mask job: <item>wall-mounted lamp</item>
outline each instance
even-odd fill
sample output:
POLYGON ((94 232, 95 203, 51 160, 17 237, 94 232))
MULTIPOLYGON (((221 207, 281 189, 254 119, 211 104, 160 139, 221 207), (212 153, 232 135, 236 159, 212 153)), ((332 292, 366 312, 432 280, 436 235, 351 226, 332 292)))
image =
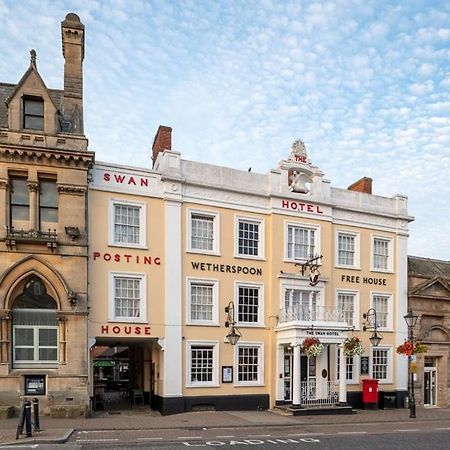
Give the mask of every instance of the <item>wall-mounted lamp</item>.
POLYGON ((66 226, 65 229, 66 234, 71 237, 72 241, 73 241, 77 240, 80 236, 80 231, 78 227, 68 226, 66 226))
POLYGON ((363 314, 363 318, 367 321, 363 326, 363 331, 372 330, 372 334, 369 339, 372 345, 375 347, 379 345, 382 339, 382 335, 377 331, 378 326, 377 319, 376 315, 377 315, 375 308, 370 308, 367 312, 363 314))
POLYGON ((232 327, 226 337, 231 345, 236 345, 240 338, 241 334, 237 327, 235 325, 235 306, 233 301, 230 301, 228 305, 225 308, 225 313, 227 314, 227 318, 225 323, 225 327, 232 327))

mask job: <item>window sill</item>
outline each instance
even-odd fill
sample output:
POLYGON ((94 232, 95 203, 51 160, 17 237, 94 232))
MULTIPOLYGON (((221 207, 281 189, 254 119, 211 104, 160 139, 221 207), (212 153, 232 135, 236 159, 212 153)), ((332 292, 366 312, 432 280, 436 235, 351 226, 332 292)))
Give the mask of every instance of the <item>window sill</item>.
MULTIPOLYGON (((297 264, 302 265, 300 264, 305 264, 307 261, 307 259, 291 259, 285 258, 283 261, 286 263, 297 264)), ((322 265, 321 261, 320 263, 317 264, 317 266, 321 267, 322 265)))
POLYGON ((265 325, 260 323, 242 323, 236 322, 236 324, 235 325, 240 328, 248 328, 252 329, 253 328, 258 329, 265 328, 265 325))
POLYGON ((264 256, 260 256, 244 255, 236 254, 235 253, 234 258, 239 259, 251 260, 258 261, 266 261, 266 259, 264 256))
POLYGON ((134 244, 120 243, 108 242, 108 247, 119 248, 124 248, 140 250, 147 250, 150 248, 146 245, 134 244))
POLYGON ((220 327, 220 324, 216 322, 188 322, 187 321, 186 326, 199 326, 216 327, 220 327))
POLYGON ((361 267, 359 266, 355 266, 337 265, 336 263, 335 268, 338 269, 353 270, 357 271, 361 271, 361 267))
POLYGON ((108 323, 116 323, 135 324, 146 324, 150 323, 146 320, 133 318, 110 318, 109 320, 108 318, 108 323))
POLYGON ((187 249, 186 252, 188 254, 195 254, 213 256, 220 257, 222 256, 220 252, 214 251, 201 250, 193 249, 187 249))
POLYGON ((13 362, 13 367, 10 372, 10 374, 17 374, 19 375, 24 373, 28 374, 30 370, 38 371, 40 373, 46 370, 51 370, 52 373, 59 367, 58 363, 50 363, 50 364, 35 362, 37 363, 22 363, 18 364, 13 362))
POLYGON ((221 386, 218 384, 213 384, 209 383, 211 384, 202 384, 188 385, 184 386, 188 389, 203 388, 218 388, 221 386))
POLYGON ((237 388, 256 387, 265 387, 265 384, 260 382, 245 382, 247 383, 242 382, 240 383, 235 383, 233 386, 237 388))
POLYGON ((371 272, 377 273, 390 274, 394 274, 394 271, 391 269, 381 269, 371 268, 371 272))

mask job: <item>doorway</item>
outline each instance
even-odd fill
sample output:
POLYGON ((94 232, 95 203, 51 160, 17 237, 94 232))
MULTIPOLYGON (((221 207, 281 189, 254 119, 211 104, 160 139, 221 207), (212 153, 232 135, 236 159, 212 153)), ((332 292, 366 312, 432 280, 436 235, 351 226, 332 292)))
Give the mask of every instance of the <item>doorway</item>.
POLYGON ((284 390, 284 400, 290 402, 292 401, 292 376, 293 358, 292 347, 284 347, 284 364, 283 368, 284 390))
MULTIPOLYGON (((304 354, 300 354, 300 373, 301 393, 302 397, 306 395, 311 398, 315 398, 316 394, 316 357, 308 357, 304 354)), ((293 389, 293 354, 292 347, 284 347, 283 375, 284 383, 284 400, 287 402, 292 402, 293 389)))
MULTIPOLYGON (((109 344, 107 342, 98 344, 91 349, 93 379, 92 410, 107 411, 111 413, 142 406, 149 404, 150 396, 145 390, 149 382, 145 383, 145 374, 144 365, 149 363, 144 360, 144 350, 142 346, 125 342, 109 344)), ((150 382, 149 370, 147 374, 150 382)))
POLYGON ((424 372, 424 406, 432 407, 437 405, 437 379, 436 358, 430 357, 425 357, 424 372))

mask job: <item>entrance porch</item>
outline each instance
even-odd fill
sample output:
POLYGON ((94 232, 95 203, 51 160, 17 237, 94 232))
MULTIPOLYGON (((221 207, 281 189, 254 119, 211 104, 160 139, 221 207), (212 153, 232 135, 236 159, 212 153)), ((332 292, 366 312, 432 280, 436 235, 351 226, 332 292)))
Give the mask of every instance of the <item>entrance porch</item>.
POLYGON ((279 323, 277 327, 278 379, 276 405, 296 415, 340 413, 352 413, 352 409, 347 403, 346 362, 343 346, 344 341, 350 328, 334 311, 323 308, 322 314, 318 315, 316 309, 315 320, 307 319, 283 312, 279 317, 279 323), (307 354, 303 348, 304 339, 313 337, 318 339, 323 346, 322 351, 314 356, 307 354))

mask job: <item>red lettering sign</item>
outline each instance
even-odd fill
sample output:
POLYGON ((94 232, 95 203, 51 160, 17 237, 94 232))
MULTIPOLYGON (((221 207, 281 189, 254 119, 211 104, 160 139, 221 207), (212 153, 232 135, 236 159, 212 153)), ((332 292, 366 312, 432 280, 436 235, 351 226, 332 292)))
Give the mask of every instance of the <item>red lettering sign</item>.
POLYGON ((307 159, 306 156, 302 155, 295 155, 295 161, 305 163, 305 164, 307 163, 307 159))
POLYGON ((308 203, 298 202, 294 201, 282 200, 281 202, 281 206, 283 209, 287 209, 295 211, 307 212, 310 213, 323 214, 323 210, 320 207, 320 206, 308 203))
POLYGON ((123 184, 136 186, 147 187, 149 186, 149 179, 144 177, 130 175, 120 174, 116 173, 112 175, 108 172, 103 172, 103 181, 108 182, 106 183, 114 182, 118 184, 123 184))
POLYGON ((139 255, 124 254, 116 253, 113 254, 109 253, 103 253, 95 251, 91 254, 94 261, 101 259, 107 262, 113 261, 119 263, 119 262, 140 264, 149 265, 154 265, 161 266, 161 257, 156 257, 148 256, 144 255, 142 259, 139 255))
MULTIPOLYGON (((151 327, 149 326, 130 325, 122 326, 116 325, 111 328, 111 332, 117 335, 123 333, 127 335, 144 335, 148 336, 151 335, 151 327)), ((109 325, 101 325, 101 334, 109 334, 110 330, 109 325)))

